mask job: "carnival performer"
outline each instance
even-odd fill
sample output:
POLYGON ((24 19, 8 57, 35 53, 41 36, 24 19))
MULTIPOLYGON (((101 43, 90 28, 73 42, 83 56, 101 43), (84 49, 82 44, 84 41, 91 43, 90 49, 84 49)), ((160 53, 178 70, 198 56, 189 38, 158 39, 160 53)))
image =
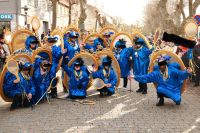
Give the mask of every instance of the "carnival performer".
POLYGON ((88 51, 92 53, 98 51, 96 50, 101 50, 106 47, 104 45, 103 39, 99 38, 96 38, 93 43, 93 45, 85 44, 84 47, 85 49, 90 50, 88 51))
POLYGON ((63 58, 67 59, 68 62, 72 59, 77 52, 80 52, 80 48, 78 42, 78 37, 79 37, 78 33, 77 33, 73 31, 71 31, 69 35, 69 39, 68 40, 64 40, 64 49, 66 49, 66 52, 63 56, 63 58))
POLYGON ((19 81, 17 80, 16 79, 15 75, 14 75, 9 72, 7 72, 4 79, 3 88, 5 95, 10 98, 13 99, 10 109, 11 110, 13 110, 19 107, 28 107, 32 105, 34 101, 32 99, 35 94, 35 89, 33 81, 31 76, 30 75, 30 71, 33 65, 28 62, 25 63, 21 62, 19 64, 19 73, 18 75, 20 79, 19 81))
POLYGON ((63 68, 65 72, 66 72, 69 77, 69 95, 68 97, 72 99, 81 99, 86 98, 87 94, 86 90, 89 82, 89 78, 87 73, 85 73, 87 72, 81 69, 81 68, 83 64, 82 60, 81 59, 77 59, 74 63, 72 67, 68 67, 68 65, 62 66, 65 68, 63 68))
MULTIPOLYGON (((75 54, 80 52, 80 48, 78 42, 78 40, 79 34, 73 31, 69 32, 64 38, 64 50, 66 51, 63 55, 62 66, 67 65, 68 65, 68 63, 75 55, 75 54)), ((62 70, 62 79, 64 79, 64 73, 62 70)), ((63 85, 64 91, 66 91, 67 90, 64 85, 64 82, 63 85)))
POLYGON ((26 50, 28 50, 29 52, 33 52, 32 51, 37 49, 39 43, 38 39, 34 36, 29 36, 26 40, 25 45, 26 43, 26 50))
POLYGON ((135 75, 134 78, 137 81, 143 83, 150 83, 152 82, 157 84, 157 92, 158 98, 160 98, 159 102, 155 105, 159 106, 163 106, 164 104, 164 97, 172 99, 176 104, 176 105, 180 105, 181 101, 181 89, 183 84, 183 80, 187 79, 190 74, 192 71, 189 67, 188 69, 183 71, 179 69, 174 65, 170 65, 167 60, 169 60, 168 59, 164 57, 160 57, 158 60, 158 66, 154 66, 159 68, 160 69, 155 69, 154 67, 154 71, 148 74, 144 75, 135 75))
MULTIPOLYGON (((52 65, 55 67, 53 68, 57 68, 59 64, 59 62, 62 56, 65 51, 63 50, 62 52, 61 47, 61 43, 60 36, 57 35, 53 37, 49 36, 48 39, 48 46, 52 47, 51 48, 52 58, 52 65)), ((57 87, 53 88, 51 88, 51 91, 50 95, 52 98, 56 98, 57 96, 57 87)), ((56 76, 55 74, 53 78, 56 76)))
POLYGON ((104 57, 102 61, 102 65, 98 70, 95 68, 94 67, 94 72, 92 72, 92 75, 94 79, 97 78, 101 78, 99 79, 103 80, 106 85, 106 86, 98 90, 99 92, 100 90, 100 96, 107 96, 105 95, 109 96, 113 95, 115 92, 115 87, 117 83, 117 77, 112 67, 111 68, 112 61, 110 57, 104 57))
MULTIPOLYGON (((135 43, 134 48, 129 48, 130 51, 132 55, 133 65, 133 74, 139 76, 139 75, 143 75, 148 73, 148 68, 150 60, 149 56, 150 56, 153 50, 153 47, 152 49, 148 49, 145 43, 145 41, 141 38, 135 38, 134 41, 135 43)), ((139 89, 135 92, 139 93, 142 92, 142 94, 147 94, 147 85, 148 84, 139 82, 139 89)))
POLYGON ((120 66, 121 74, 121 78, 123 78, 123 87, 126 91, 128 80, 128 76, 130 75, 131 65, 130 58, 131 54, 128 48, 126 48, 126 41, 122 39, 119 39, 119 41, 117 41, 115 45, 116 49, 115 52, 115 56, 120 66))
MULTIPOLYGON (((39 53, 36 57, 34 64, 33 81, 35 85, 36 90, 36 94, 34 98, 36 102, 40 97, 45 93, 49 86, 51 81, 56 75, 56 71, 57 65, 53 64, 52 65, 49 61, 49 55, 47 53, 43 52, 39 53)), ((43 97, 43 101, 45 98, 46 97, 43 97)))
POLYGON ((32 36, 28 36, 25 42, 25 49, 21 49, 14 51, 14 54, 21 53, 25 53, 31 56, 32 56, 32 53, 34 49, 35 51, 38 47, 39 42, 37 38, 37 37, 30 35, 32 36))
POLYGON ((111 36, 115 33, 111 32, 105 32, 104 31, 103 36, 106 41, 108 45, 109 48, 110 46, 111 41, 112 42, 111 36))

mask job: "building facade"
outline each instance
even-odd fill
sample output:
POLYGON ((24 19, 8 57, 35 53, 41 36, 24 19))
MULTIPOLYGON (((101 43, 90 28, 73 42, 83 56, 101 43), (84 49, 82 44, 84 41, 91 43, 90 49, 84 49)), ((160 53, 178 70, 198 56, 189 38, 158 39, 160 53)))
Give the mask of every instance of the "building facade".
MULTIPOLYGON (((13 31, 18 28, 23 27, 27 27, 31 29, 31 22, 32 16, 37 16, 40 20, 40 28, 38 31, 39 35, 43 32, 47 33, 48 29, 51 29, 52 25, 52 11, 53 9, 51 0, 0 0, 0 34, 2 34, 4 26, 12 31, 13 31), (27 14, 26 13, 24 7, 28 7, 27 14)), ((57 19, 56 25, 60 27, 64 27, 68 26, 69 16, 69 0, 58 0, 57 2, 57 6, 56 10, 57 14, 56 21, 57 19)), ((86 11, 87 17, 85 21, 85 29, 87 30, 91 30, 95 28, 96 18, 95 10, 97 10, 97 8, 93 6, 89 5, 86 5, 86 11)), ((76 23, 77 24, 80 14, 80 6, 78 0, 71 0, 76 2, 74 3, 77 3, 72 6, 71 15, 71 23, 75 24, 76 23)))
MULTIPOLYGON (((31 29, 31 20, 33 16, 37 16, 40 20, 41 21, 40 24, 41 26, 38 32, 40 34, 43 32, 47 32, 49 28, 50 29, 51 29, 52 19, 52 5, 51 0, 0 0, 0 34, 2 34, 4 26, 12 31, 13 31, 18 28, 23 27, 27 27, 31 29), (25 11, 24 7, 28 7, 27 13, 26 15, 25 11)), ((57 24, 58 26, 62 25, 66 25, 67 27, 68 21, 68 9, 66 5, 64 5, 68 3, 58 2, 57 5, 57 24)))

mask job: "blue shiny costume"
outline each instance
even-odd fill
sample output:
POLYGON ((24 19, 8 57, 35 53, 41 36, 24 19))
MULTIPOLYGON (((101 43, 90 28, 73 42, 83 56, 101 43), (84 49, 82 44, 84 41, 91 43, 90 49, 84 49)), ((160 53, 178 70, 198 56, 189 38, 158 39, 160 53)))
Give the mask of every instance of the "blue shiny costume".
MULTIPOLYGON (((72 42, 71 43, 70 38, 76 36, 78 37, 77 33, 73 32, 71 32, 65 37, 64 38, 64 48, 67 49, 67 52, 63 54, 62 66, 65 67, 65 65, 68 65, 68 63, 75 55, 75 54, 80 52, 80 48, 78 44, 78 40, 74 42, 72 42)), ((62 80, 64 77, 64 73, 62 70, 62 80)))
POLYGON ((87 94, 86 90, 89 82, 88 74, 84 71, 83 70, 77 71, 73 68, 74 67, 69 68, 68 65, 65 65, 63 69, 64 69, 65 73, 66 72, 70 79, 69 82, 69 97, 74 99, 75 98, 85 98, 87 94), (77 72, 77 74, 81 77, 76 77, 75 71, 76 73, 77 72))
MULTIPOLYGON (((130 75, 131 65, 130 58, 131 54, 128 48, 124 48, 122 49, 120 50, 122 51, 117 51, 116 49, 115 53, 115 56, 119 64, 121 72, 121 78, 124 78, 129 76, 130 75)), ((119 41, 116 43, 116 47, 118 47, 119 44, 117 43, 121 43, 119 41)), ((124 43, 123 45, 126 47, 124 43)))
POLYGON ((158 68, 157 69, 150 73, 145 75, 135 76, 135 80, 142 83, 150 83, 152 82, 157 84, 157 93, 158 93, 162 94, 171 99, 177 104, 180 104, 181 100, 181 89, 183 81, 184 80, 188 78, 189 74, 187 71, 182 71, 177 69, 176 65, 170 65, 169 63, 168 68, 168 78, 165 80, 162 75, 158 68))
POLYGON ((103 40, 99 38, 96 38, 93 43, 93 45, 87 44, 84 46, 85 49, 90 50, 92 49, 94 52, 97 50, 97 46, 100 45, 104 48, 105 48, 103 40))
MULTIPOLYGON (((32 49, 30 48, 31 42, 37 41, 37 38, 34 36, 29 36, 26 40, 25 44, 26 46, 25 45, 26 50, 29 50, 27 51, 32 52, 32 49)), ((38 45, 37 43, 36 48, 37 50, 38 45)))
POLYGON ((51 49, 52 51, 52 64, 57 65, 57 67, 62 56, 62 54, 61 47, 59 46, 54 45, 54 47, 53 45, 51 49))
POLYGON ((92 75, 94 79, 97 78, 99 78, 103 80, 105 84, 111 84, 112 86, 108 88, 107 89, 108 92, 112 94, 116 93, 115 92, 115 87, 117 83, 117 77, 114 71, 111 67, 109 68, 110 72, 109 75, 108 72, 108 70, 106 70, 102 67, 100 67, 100 68, 97 72, 93 72, 92 75), (106 71, 106 75, 107 74, 110 76, 107 78, 105 77, 103 71, 104 70, 106 71))
POLYGON ((129 48, 130 51, 132 55, 133 65, 133 71, 134 75, 143 75, 148 73, 148 68, 150 60, 150 57, 149 57, 151 54, 153 50, 154 49, 150 49, 150 50, 147 48, 145 43, 143 39, 139 38, 138 42, 142 42, 143 44, 141 48, 137 49, 129 48))
MULTIPOLYGON (((33 50, 30 48, 31 43, 34 43, 32 42, 37 43, 38 42, 37 38, 34 36, 29 36, 26 40, 25 45, 25 49, 19 49, 13 52, 15 54, 21 53, 25 53, 29 55, 29 56, 33 56, 32 55, 33 50)), ((37 50, 38 45, 39 44, 35 44, 36 46, 35 50, 36 48, 37 50)))
POLYGON ((69 40, 65 40, 64 44, 64 48, 68 50, 67 51, 66 54, 65 52, 63 56, 67 61, 68 62, 74 57, 77 52, 80 52, 80 48, 78 44, 78 41, 75 42, 77 43, 69 42, 69 40), (67 59, 64 57, 69 57, 67 59))
MULTIPOLYGON (((34 66, 33 81, 35 85, 36 91, 35 101, 36 101, 45 93, 49 86, 51 81, 56 75, 56 70, 57 66, 56 64, 52 64, 51 69, 50 67, 50 72, 49 70, 46 74, 42 75, 41 72, 40 64, 42 63, 42 59, 38 58, 36 58, 34 66)), ((43 55, 42 53, 42 57, 44 57, 43 55)), ((47 57, 44 58, 47 59, 47 57)), ((43 99, 45 98, 44 96, 43 99)))
MULTIPOLYGON (((130 51, 132 55, 133 65, 133 74, 136 75, 143 75, 148 73, 148 69, 150 60, 150 57, 149 57, 153 50, 153 48, 149 50, 146 46, 145 41, 141 38, 139 38, 135 43, 136 45, 140 45, 142 46, 138 49, 129 48, 130 51)), ((142 94, 147 94, 147 84, 139 82, 139 89, 135 92, 142 92, 142 94)))
POLYGON ((22 94, 25 90, 26 94, 32 93, 30 94, 35 95, 35 89, 32 78, 29 79, 31 80, 28 80, 24 79, 24 78, 21 73, 18 74, 20 78, 20 82, 15 84, 15 83, 12 82, 16 79, 15 75, 11 74, 13 73, 7 72, 5 76, 3 86, 3 90, 5 95, 10 98, 15 98, 13 97, 17 94, 22 94))

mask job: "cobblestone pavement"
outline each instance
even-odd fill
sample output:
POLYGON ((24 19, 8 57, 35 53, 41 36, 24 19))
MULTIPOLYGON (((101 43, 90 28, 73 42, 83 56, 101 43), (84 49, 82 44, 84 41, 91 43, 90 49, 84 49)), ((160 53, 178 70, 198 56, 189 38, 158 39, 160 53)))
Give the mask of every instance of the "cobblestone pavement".
POLYGON ((0 133, 41 133, 97 133, 95 132, 102 133, 200 133, 200 87, 194 88, 189 87, 187 92, 183 94, 182 102, 180 106, 176 106, 170 99, 165 100, 165 106, 161 107, 156 107, 155 105, 157 101, 155 90, 150 84, 149 87, 148 94, 145 95, 134 93, 137 88, 137 83, 133 81, 132 86, 133 92, 125 91, 127 92, 119 91, 120 95, 109 97, 101 98, 97 95, 91 96, 88 99, 97 101, 95 105, 83 105, 79 103, 68 100, 63 100, 55 99, 51 100, 51 104, 45 103, 41 103, 32 110, 30 108, 20 109, 10 112, 9 109, 10 103, 6 103, 0 100, 0 133))

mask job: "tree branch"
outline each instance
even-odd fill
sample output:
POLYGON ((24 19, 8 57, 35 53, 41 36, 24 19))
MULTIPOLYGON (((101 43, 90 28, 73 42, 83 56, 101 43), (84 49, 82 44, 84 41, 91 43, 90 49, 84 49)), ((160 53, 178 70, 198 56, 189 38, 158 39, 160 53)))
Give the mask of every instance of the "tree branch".
POLYGON ((180 0, 180 8, 183 19, 184 21, 186 18, 186 16, 184 11, 184 7, 183 0, 180 0))
POLYGON ((198 7, 200 4, 200 0, 195 0, 194 4, 193 2, 192 11, 193 15, 197 14, 196 13, 196 11, 198 7))
POLYGON ((193 16, 193 13, 192 8, 193 6, 192 1, 194 0, 188 0, 189 4, 189 15, 190 17, 193 16))

